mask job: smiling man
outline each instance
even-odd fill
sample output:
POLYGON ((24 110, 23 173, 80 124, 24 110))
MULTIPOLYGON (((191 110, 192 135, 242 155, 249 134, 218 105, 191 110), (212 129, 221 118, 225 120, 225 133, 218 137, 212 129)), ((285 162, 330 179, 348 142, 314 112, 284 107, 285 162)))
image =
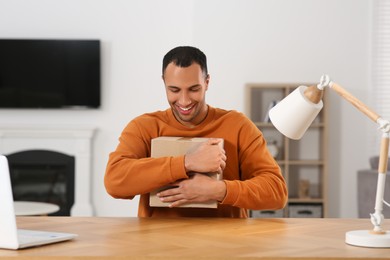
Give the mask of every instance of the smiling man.
POLYGON ((162 76, 170 109, 144 114, 130 121, 121 134, 116 150, 110 154, 105 175, 105 186, 108 193, 115 198, 131 199, 140 194, 138 217, 239 217, 243 218, 248 217, 247 209, 282 209, 287 201, 287 188, 279 167, 266 148, 266 142, 261 132, 247 117, 236 111, 215 108, 207 104, 205 99, 209 84, 210 77, 208 73, 206 57, 199 49, 188 46, 181 46, 173 49, 165 55, 163 61, 162 76), (193 137, 209 137, 209 141, 199 146, 196 150, 181 156, 155 158, 151 158, 151 140, 160 136, 193 137), (170 207, 149 207, 149 193, 155 189, 166 185, 172 185, 176 188, 163 191, 158 194, 161 201, 169 203, 170 207), (218 208, 182 208, 178 206, 201 202, 219 201, 218 208), (224 180, 216 180, 203 173, 223 172, 224 180), (218 144, 222 138, 224 142, 224 148, 218 144))

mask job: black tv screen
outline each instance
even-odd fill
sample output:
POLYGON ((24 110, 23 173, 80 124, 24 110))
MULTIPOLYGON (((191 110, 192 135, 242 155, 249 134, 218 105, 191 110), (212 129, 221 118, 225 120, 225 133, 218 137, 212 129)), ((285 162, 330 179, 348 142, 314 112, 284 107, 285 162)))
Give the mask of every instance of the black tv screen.
POLYGON ((0 39, 0 108, 98 108, 100 104, 100 40, 54 40, 32 39, 0 39))

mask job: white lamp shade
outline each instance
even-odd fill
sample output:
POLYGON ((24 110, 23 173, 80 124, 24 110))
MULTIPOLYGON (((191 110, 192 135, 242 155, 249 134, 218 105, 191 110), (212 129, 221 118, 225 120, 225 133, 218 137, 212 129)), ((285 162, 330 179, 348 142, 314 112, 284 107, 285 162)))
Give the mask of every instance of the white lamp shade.
POLYGON ((307 87, 305 86, 300 86, 282 100, 275 106, 269 111, 269 117, 271 121, 278 131, 289 138, 297 140, 301 138, 304 134, 315 118, 323 107, 323 102, 321 101, 316 104, 312 102, 305 97, 304 92, 307 87))

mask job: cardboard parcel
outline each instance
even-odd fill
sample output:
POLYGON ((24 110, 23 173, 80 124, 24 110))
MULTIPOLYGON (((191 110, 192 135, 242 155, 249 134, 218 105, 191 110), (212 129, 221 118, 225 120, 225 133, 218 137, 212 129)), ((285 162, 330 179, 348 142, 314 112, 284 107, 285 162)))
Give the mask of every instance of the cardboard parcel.
MULTIPOLYGON (((179 156, 185 154, 192 149, 194 149, 202 143, 207 141, 210 138, 203 138, 197 137, 193 138, 183 137, 159 137, 152 139, 151 148, 151 157, 156 158, 160 157, 173 156, 179 156)), ((173 187, 168 185, 155 190, 150 193, 150 203, 149 203, 151 207, 169 207, 169 203, 163 202, 156 195, 159 191, 168 189, 173 187)), ((217 208, 219 202, 215 201, 216 202, 199 203, 195 203, 179 206, 182 207, 205 208, 217 208)), ((223 175, 215 172, 213 173, 207 173, 210 177, 218 180, 222 180, 223 175)), ((219 144, 223 146, 223 141, 219 144)))

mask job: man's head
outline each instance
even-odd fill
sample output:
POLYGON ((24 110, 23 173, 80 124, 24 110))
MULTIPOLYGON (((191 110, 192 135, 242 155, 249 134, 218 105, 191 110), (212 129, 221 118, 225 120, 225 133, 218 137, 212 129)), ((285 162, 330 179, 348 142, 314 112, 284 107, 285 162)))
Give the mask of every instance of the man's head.
POLYGON ((163 63, 163 78, 166 90, 167 98, 175 118, 182 124, 189 127, 193 127, 201 123, 206 118, 208 111, 208 107, 205 101, 205 94, 208 88, 209 78, 207 70, 206 57, 199 49, 192 47, 177 47, 170 51, 164 56, 163 63))
POLYGON ((162 74, 164 76, 166 68, 167 68, 168 64, 173 63, 177 66, 182 68, 188 67, 194 63, 200 64, 199 65, 206 78, 208 74, 207 63, 207 59, 205 54, 200 50, 194 47, 188 46, 180 46, 171 50, 165 55, 163 59, 162 74))

